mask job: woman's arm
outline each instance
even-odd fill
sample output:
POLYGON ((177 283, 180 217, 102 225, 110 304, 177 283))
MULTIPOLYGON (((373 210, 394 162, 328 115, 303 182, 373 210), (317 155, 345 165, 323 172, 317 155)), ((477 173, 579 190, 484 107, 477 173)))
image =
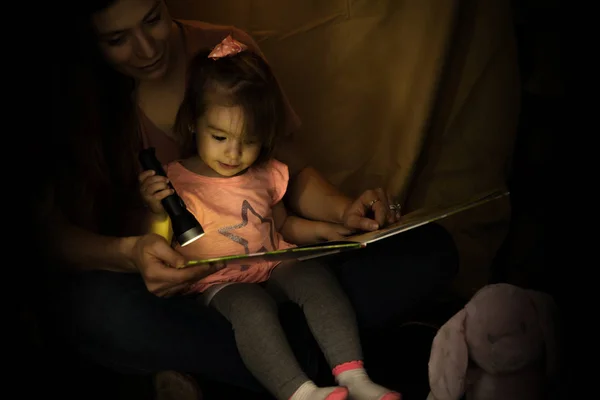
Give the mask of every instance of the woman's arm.
POLYGON ((100 235, 71 224, 61 215, 55 214, 50 221, 50 225, 45 230, 51 255, 63 261, 70 268, 83 271, 92 270, 106 270, 118 272, 138 272, 133 259, 134 248, 138 237, 112 237, 100 235))
POLYGON ((137 259, 140 247, 146 245, 155 249, 162 247, 159 243, 153 245, 146 243, 153 240, 144 240, 142 236, 119 237, 102 235, 80 227, 70 222, 54 204, 52 193, 45 196, 35 208, 36 218, 40 228, 39 232, 47 254, 53 259, 59 262, 61 267, 80 271, 103 270, 118 272, 140 272, 137 259))
POLYGON ((51 244, 56 255, 72 267, 81 271, 98 270, 105 270, 125 273, 130 272, 140 273, 149 291, 157 296, 168 297, 186 290, 195 282, 217 271, 217 266, 211 265, 201 265, 184 268, 174 268, 170 266, 181 267, 185 261, 184 257, 173 249, 163 237, 153 233, 141 236, 117 238, 98 235, 67 223, 63 218, 62 222, 57 218, 56 223, 53 227, 53 240, 51 244))
POLYGON ((314 168, 307 166, 299 171, 295 177, 291 176, 286 197, 286 201, 292 211, 309 219, 320 220, 342 225, 350 230, 373 231, 392 223, 397 222, 400 218, 400 213, 392 210, 389 205, 393 204, 391 195, 381 188, 367 190, 354 200, 347 197, 328 181, 314 168))
POLYGON ((311 167, 305 167, 294 177, 290 178, 289 186, 286 195, 286 201, 291 210, 305 218, 336 223, 343 223, 345 213, 353 201, 342 193, 334 186, 330 183, 315 169, 311 167))

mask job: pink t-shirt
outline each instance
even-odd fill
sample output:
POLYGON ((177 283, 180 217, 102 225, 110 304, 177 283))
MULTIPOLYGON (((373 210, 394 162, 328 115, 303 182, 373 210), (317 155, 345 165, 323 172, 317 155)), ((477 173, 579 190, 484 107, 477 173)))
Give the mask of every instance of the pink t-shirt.
MULTIPOLYGON (((190 171, 177 161, 167 164, 165 170, 175 189, 190 211, 201 224, 205 232, 203 237, 184 247, 176 248, 188 259, 199 259, 276 250, 295 246, 284 241, 280 233, 276 231, 271 208, 282 199, 286 191, 289 178, 287 165, 273 159, 266 166, 259 168, 250 168, 244 175, 228 178, 217 178, 201 176, 190 171)), ((212 285, 233 282, 241 282, 256 283, 266 281, 278 263, 265 261, 227 267, 201 280, 191 288, 190 292, 203 292, 212 285)))

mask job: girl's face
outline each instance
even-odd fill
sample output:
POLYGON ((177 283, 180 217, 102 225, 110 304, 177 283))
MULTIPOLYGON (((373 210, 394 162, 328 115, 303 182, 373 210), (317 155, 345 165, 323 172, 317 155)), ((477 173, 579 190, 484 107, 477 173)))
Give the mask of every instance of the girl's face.
POLYGON ((159 79, 165 75, 168 69, 170 53, 170 45, 169 41, 172 21, 163 0, 118 0, 109 7, 92 15, 92 22, 97 34, 101 51, 108 62, 116 69, 122 73, 136 79, 145 80, 159 79))
POLYGON ((261 143, 253 138, 246 137, 244 133, 244 114, 242 108, 238 106, 225 106, 213 105, 208 107, 205 116, 199 119, 196 124, 197 146, 198 154, 207 168, 202 173, 208 176, 221 177, 231 177, 241 174, 257 160, 261 150, 261 143))

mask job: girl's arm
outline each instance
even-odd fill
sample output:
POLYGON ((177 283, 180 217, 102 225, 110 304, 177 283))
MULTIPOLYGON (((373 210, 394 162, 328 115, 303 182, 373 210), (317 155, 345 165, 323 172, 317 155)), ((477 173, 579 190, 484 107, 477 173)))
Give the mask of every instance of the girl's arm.
POLYGON ((285 241, 298 245, 312 244, 329 240, 341 240, 347 235, 351 233, 350 231, 338 224, 334 224, 318 221, 314 221, 288 214, 283 202, 279 202, 273 208, 273 216, 276 229, 283 237, 285 241))

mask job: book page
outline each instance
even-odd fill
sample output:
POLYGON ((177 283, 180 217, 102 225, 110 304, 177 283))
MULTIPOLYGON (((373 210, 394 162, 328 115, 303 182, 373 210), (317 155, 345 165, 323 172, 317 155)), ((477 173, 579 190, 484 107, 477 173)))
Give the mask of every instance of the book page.
POLYGON ((232 255, 214 258, 194 260, 186 262, 183 267, 206 264, 210 264, 225 265, 229 266, 234 265, 251 264, 254 262, 275 261, 296 260, 300 261, 306 259, 332 254, 364 247, 360 242, 326 242, 313 245, 302 246, 279 250, 257 253, 232 255))
POLYGON ((342 241, 333 241, 268 252, 232 255, 214 258, 188 261, 183 267, 205 264, 216 264, 235 265, 250 264, 254 262, 294 260, 300 261, 312 258, 320 257, 345 251, 363 248, 368 244, 432 222, 503 197, 509 195, 509 191, 494 191, 475 196, 469 200, 453 205, 420 209, 403 216, 400 221, 383 229, 351 236, 342 241))
POLYGON ((509 195, 509 191, 493 191, 477 195, 466 201, 453 205, 420 209, 402 216, 400 221, 385 228, 376 231, 350 236, 346 239, 349 241, 354 241, 365 244, 372 243, 403 232, 449 216, 503 197, 509 195))

